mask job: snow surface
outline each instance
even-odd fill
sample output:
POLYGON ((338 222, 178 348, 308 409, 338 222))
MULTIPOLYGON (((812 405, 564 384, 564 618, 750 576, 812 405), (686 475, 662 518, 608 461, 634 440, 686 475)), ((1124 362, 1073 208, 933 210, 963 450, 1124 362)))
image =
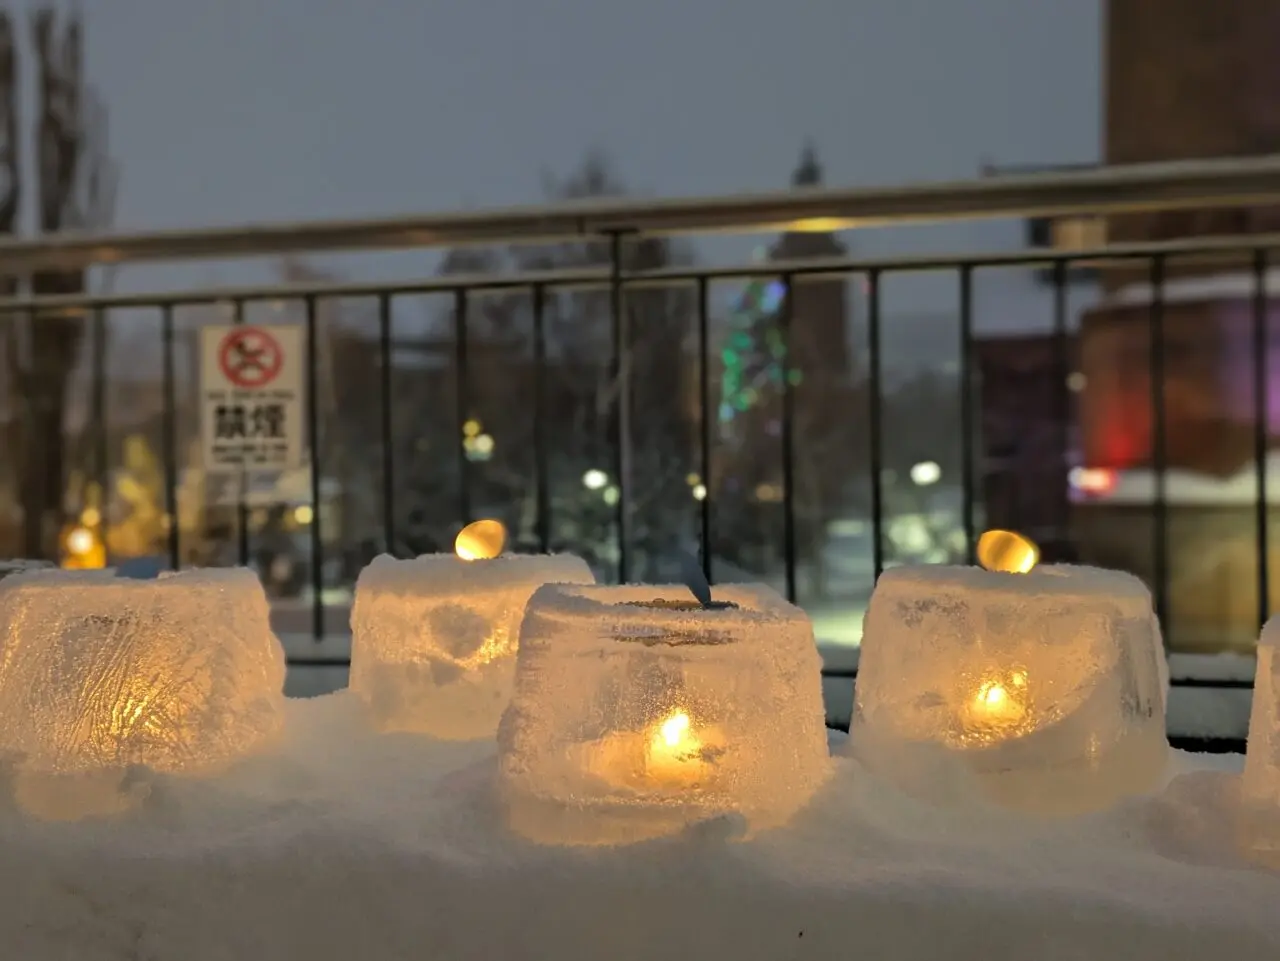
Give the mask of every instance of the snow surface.
POLYGON ((1021 575, 970 567, 925 565, 889 569, 879 578, 867 612, 851 733, 868 763, 896 778, 906 774, 905 755, 929 770, 959 759, 1007 802, 1027 807, 1083 810, 1112 803, 1117 796, 1145 791, 1165 767, 1167 748, 1164 720, 1168 673, 1149 590, 1133 575, 1083 566, 1043 565, 1021 575))
POLYGON ((733 816, 747 833, 785 821, 819 789, 829 772, 819 658, 808 616, 765 585, 718 586, 714 602, 726 606, 703 609, 684 586, 583 586, 547 584, 532 597, 521 629, 515 694, 499 730, 502 785, 511 821, 527 836, 553 843, 612 844, 666 835, 712 816, 733 816))
POLYGON ((507 555, 485 560, 465 560, 451 553, 399 560, 385 554, 374 559, 359 575, 351 615, 351 688, 364 699, 377 723, 385 730, 410 731, 455 739, 492 738, 513 691, 518 633, 527 602, 536 589, 547 582, 592 583, 595 579, 584 560, 570 555, 507 555))
POLYGON ((943 810, 913 801, 843 757, 814 803, 785 828, 734 844, 714 822, 663 841, 617 849, 549 848, 528 843, 505 830, 494 790, 495 746, 374 733, 353 694, 288 703, 285 737, 273 756, 249 760, 216 781, 157 778, 141 808, 119 818, 70 824, 35 823, 11 808, 0 809, 0 943, 13 959, 245 961, 249 959, 501 961, 668 961, 684 957, 744 961, 862 956, 880 961, 1091 961, 1122 957, 1127 961, 1271 961, 1280 956, 1280 877, 1240 860, 1230 838, 1237 768, 1225 759, 1174 755, 1165 792, 1089 818, 1037 821, 977 806, 943 810))

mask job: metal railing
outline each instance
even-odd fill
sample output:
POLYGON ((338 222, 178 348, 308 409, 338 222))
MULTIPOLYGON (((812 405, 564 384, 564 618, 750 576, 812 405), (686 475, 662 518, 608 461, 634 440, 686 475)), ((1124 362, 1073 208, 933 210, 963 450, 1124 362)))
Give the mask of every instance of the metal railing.
MULTIPOLYGON (((392 220, 98 236, 63 235, 45 240, 0 242, 0 259, 10 273, 79 268, 95 264, 312 252, 596 239, 609 251, 606 266, 513 275, 441 276, 401 283, 338 283, 220 288, 163 293, 0 299, 0 323, 10 317, 82 316, 93 322, 92 364, 100 390, 105 313, 117 308, 150 308, 158 312, 164 418, 162 452, 170 561, 178 567, 182 555, 177 510, 179 443, 176 421, 175 310, 198 304, 228 304, 236 320, 258 302, 296 301, 302 305, 308 366, 306 411, 313 517, 310 527, 312 630, 317 638, 326 634, 320 466, 316 463, 320 425, 315 382, 318 309, 330 299, 365 298, 376 304, 377 350, 383 380, 377 397, 382 510, 380 537, 386 547, 397 543, 395 435, 397 414, 390 385, 393 307, 397 299, 426 293, 451 296, 457 328, 452 361, 459 437, 468 414, 467 317, 474 298, 516 290, 528 296, 533 356, 532 462, 536 497, 536 549, 551 549, 546 312, 551 298, 565 291, 606 291, 610 338, 608 367, 617 386, 611 402, 618 578, 632 575, 632 439, 634 419, 627 365, 632 323, 626 299, 638 291, 675 288, 692 291, 697 405, 696 471, 705 479, 714 474, 710 284, 770 277, 782 285, 776 323, 789 353, 795 290, 818 279, 860 277, 865 290, 866 370, 866 447, 873 578, 885 567, 883 284, 891 276, 926 271, 954 274, 957 289, 961 511, 966 555, 971 562, 979 529, 975 429, 974 281, 984 270, 1035 266, 1049 270, 1063 458, 1069 433, 1068 278, 1073 266, 1147 268, 1151 428, 1153 597, 1162 620, 1169 618, 1169 517, 1166 403, 1166 280, 1170 266, 1245 264, 1252 288, 1248 299, 1253 407, 1257 626, 1269 617, 1268 510, 1268 263, 1280 233, 1121 245, 1069 252, 1038 251, 884 259, 830 259, 723 267, 670 267, 638 272, 625 269, 626 246, 641 236, 773 229, 818 230, 896 223, 1073 213, 1112 214, 1160 210, 1280 204, 1280 157, 1112 168, 898 188, 819 190, 741 197, 653 202, 614 201, 392 220)), ((797 597, 795 391, 790 375, 779 383, 783 578, 789 599, 797 597)), ((696 507, 701 559, 710 578, 717 517, 716 493, 709 490, 696 507)), ((467 460, 459 453, 458 523, 473 519, 467 460)), ((241 501, 237 560, 249 561, 248 527, 241 501)), ((104 429, 104 399, 95 393, 96 423, 104 429)))

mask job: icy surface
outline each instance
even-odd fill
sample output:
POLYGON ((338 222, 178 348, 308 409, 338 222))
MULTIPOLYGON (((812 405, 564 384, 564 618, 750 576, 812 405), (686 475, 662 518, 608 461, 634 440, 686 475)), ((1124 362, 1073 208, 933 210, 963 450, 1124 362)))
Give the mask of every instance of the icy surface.
POLYGON ((1028 574, 1007 574, 966 567, 927 566, 894 568, 882 574, 869 605, 860 659, 853 726, 853 749, 868 763, 921 793, 947 795, 968 779, 1004 803, 1052 814, 1105 806, 1118 797, 1149 790, 1164 767, 1167 750, 1164 722, 1168 670, 1148 590, 1132 575, 1084 567, 1040 566, 1028 574))
POLYGON ((49 562, 41 560, 19 559, 12 560, 0 560, 0 580, 16 574, 33 571, 54 569, 55 565, 49 562))
POLYGON ((250 760, 209 785, 161 777, 140 809, 121 819, 50 826, 0 808, 0 941, 7 957, 29 961, 134 961, 141 958, 223 961, 254 959, 433 961, 616 961, 836 959, 862 954, 877 961, 1092 961, 1121 957, 1128 961, 1273 961, 1280 956, 1280 875, 1248 868, 1228 839, 1236 778, 1219 759, 1174 755, 1167 792, 1090 818, 1044 821, 979 806, 946 812, 903 796, 849 759, 837 758, 828 784, 788 826, 736 844, 701 830, 640 846, 590 850, 536 846, 507 831, 494 797, 494 746, 377 734, 362 726, 358 702, 347 693, 287 705, 286 737, 274 757, 250 760))
POLYGON ((147 771, 207 773, 260 746, 279 730, 283 710, 284 654, 269 627, 267 600, 258 578, 248 570, 192 571, 144 581, 117 578, 109 573, 54 571, 19 574, 0 582, 0 755, 10 763, 18 802, 45 817, 70 818, 125 807, 145 785, 147 771))
POLYGON ((1280 658, 1276 657, 1280 644, 1280 619, 1272 618, 1264 627, 1257 649, 1257 662, 1245 768, 1242 780, 1242 843, 1260 859, 1280 865, 1280 658))
POLYGON ((365 701, 377 726, 387 731, 410 731, 451 739, 492 738, 511 695, 520 622, 529 598, 537 588, 548 582, 591 583, 595 580, 584 560, 571 556, 504 555, 494 559, 471 561, 443 554, 402 561, 383 554, 366 567, 359 577, 351 615, 352 636, 350 686, 365 701))
POLYGON ((717 821, 716 831, 749 832, 784 822, 813 795, 829 772, 819 658, 808 618, 767 586, 718 586, 715 601, 735 605, 707 610, 693 602, 686 587, 577 587, 548 585, 533 595, 522 627, 515 694, 499 733, 502 781, 512 825, 533 839, 570 843, 624 843, 664 834, 699 822, 717 821))

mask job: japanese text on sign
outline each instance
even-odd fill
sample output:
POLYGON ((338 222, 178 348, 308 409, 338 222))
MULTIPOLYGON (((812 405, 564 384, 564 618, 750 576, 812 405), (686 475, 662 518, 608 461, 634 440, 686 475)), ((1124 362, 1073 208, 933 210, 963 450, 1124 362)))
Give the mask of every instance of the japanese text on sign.
POLYGON ((201 333, 201 427, 203 467, 210 472, 271 472, 294 469, 303 463, 302 362, 303 333, 298 325, 274 325, 267 327, 219 325, 204 327, 201 333))

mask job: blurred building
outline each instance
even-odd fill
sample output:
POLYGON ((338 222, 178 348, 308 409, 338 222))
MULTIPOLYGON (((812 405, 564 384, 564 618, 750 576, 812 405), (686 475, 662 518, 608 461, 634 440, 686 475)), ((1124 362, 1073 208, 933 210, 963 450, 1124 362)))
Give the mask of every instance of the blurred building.
MULTIPOLYGON (((1079 317, 1078 435, 1085 487, 1074 491, 1073 536, 1082 561, 1128 569, 1154 583, 1163 566, 1169 617, 1165 635, 1176 648, 1206 650, 1250 645, 1256 637, 1258 609, 1255 509, 1251 483, 1255 442, 1253 353, 1254 278, 1248 256, 1229 260, 1167 260, 1158 279, 1142 261, 1073 279, 1096 280, 1102 289, 1099 302, 1079 317), (1163 403, 1167 537, 1164 564, 1157 562, 1152 474, 1155 430, 1151 334, 1153 280, 1161 280, 1163 403)), ((1108 165, 1280 153, 1280 70, 1280 0, 1235 0, 1226 4, 1195 0, 1109 0, 1104 21, 1104 160, 1108 165)), ((1280 207, 1163 212, 1029 223, 1032 245, 1078 250, 1112 242, 1138 242, 1280 231, 1280 207)), ((1053 431, 1052 419, 1027 383, 1028 410, 1012 412, 999 386, 1045 363, 1043 343, 981 346, 985 440, 989 458, 999 464, 1002 443, 1053 431)), ((991 516, 1019 519, 1019 512, 1000 514, 1010 504, 1024 505, 1027 489, 1040 487, 1033 463, 1024 463, 1013 480, 999 470, 988 481, 991 516)), ((1273 357, 1267 362, 1270 395, 1265 441, 1273 448, 1280 415, 1280 386, 1273 357)), ((1272 350, 1280 349, 1280 318, 1272 300, 1265 316, 1272 350)), ((1270 596, 1280 596, 1280 552, 1272 551, 1270 596)), ((1280 275, 1273 270, 1267 280, 1272 291, 1280 275)))

